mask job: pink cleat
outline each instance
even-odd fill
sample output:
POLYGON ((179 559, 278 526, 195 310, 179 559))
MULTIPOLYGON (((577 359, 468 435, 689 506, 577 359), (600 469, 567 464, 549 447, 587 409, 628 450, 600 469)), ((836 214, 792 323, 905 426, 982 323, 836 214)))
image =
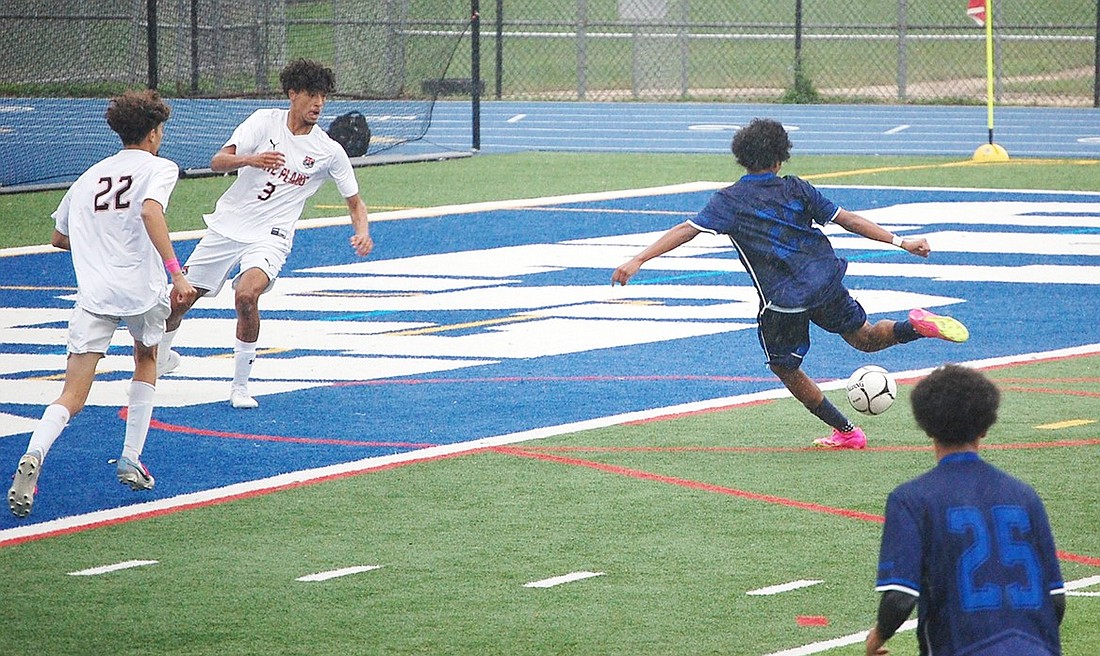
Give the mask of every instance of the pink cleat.
POLYGON ((851 432, 843 432, 835 428, 831 436, 814 440, 813 445, 821 448, 836 449, 862 449, 866 446, 867 440, 864 432, 860 428, 856 427, 851 432))
POLYGON ((908 316, 909 322, 919 334, 925 337, 937 338, 952 342, 960 343, 968 340, 969 332, 965 325, 951 317, 937 315, 926 310, 920 309, 912 309, 908 316))

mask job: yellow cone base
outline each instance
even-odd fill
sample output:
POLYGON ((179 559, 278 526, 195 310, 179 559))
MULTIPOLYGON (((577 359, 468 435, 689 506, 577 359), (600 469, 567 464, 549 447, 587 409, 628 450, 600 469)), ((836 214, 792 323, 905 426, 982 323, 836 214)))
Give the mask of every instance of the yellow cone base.
POLYGON ((987 143, 977 148, 973 156, 973 161, 978 162, 1002 162, 1009 161, 1009 155, 1005 149, 998 144, 987 143))

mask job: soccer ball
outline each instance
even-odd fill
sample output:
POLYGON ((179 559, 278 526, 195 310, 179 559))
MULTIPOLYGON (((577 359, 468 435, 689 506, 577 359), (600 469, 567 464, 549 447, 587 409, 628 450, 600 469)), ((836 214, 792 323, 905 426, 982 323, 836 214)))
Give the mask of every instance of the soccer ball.
POLYGON ((897 386, 895 380, 884 368, 873 365, 859 367, 849 378, 846 387, 848 399, 854 409, 864 414, 873 415, 878 415, 889 409, 896 399, 897 393, 897 386))

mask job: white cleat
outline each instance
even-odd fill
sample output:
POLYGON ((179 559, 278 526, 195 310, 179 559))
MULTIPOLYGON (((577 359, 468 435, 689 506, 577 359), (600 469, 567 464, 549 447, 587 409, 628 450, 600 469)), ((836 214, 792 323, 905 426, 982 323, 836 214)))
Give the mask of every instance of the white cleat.
POLYGON ((117 477, 120 483, 126 485, 135 491, 152 490, 155 484, 155 480, 146 467, 139 461, 135 461, 125 457, 120 457, 117 462, 117 477))
POLYGON ((37 481, 41 467, 41 457, 37 451, 23 455, 19 462, 16 473, 13 478, 13 483, 8 495, 9 508, 16 517, 25 517, 30 514, 34 500, 34 496, 37 490, 37 481))
POLYGON ((258 402, 248 394, 246 389, 235 387, 231 389, 230 402, 233 408, 240 409, 253 409, 258 408, 258 402))
POLYGON ((157 377, 159 378, 175 370, 180 363, 181 357, 176 351, 169 349, 163 360, 163 362, 159 357, 157 364, 157 377))

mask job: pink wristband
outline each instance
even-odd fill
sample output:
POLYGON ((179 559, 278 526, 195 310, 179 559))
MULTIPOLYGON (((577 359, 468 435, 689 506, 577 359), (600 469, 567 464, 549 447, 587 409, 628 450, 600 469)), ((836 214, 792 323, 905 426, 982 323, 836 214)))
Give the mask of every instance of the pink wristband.
POLYGON ((173 275, 183 270, 177 258, 172 258, 164 262, 165 267, 169 274, 173 275))

